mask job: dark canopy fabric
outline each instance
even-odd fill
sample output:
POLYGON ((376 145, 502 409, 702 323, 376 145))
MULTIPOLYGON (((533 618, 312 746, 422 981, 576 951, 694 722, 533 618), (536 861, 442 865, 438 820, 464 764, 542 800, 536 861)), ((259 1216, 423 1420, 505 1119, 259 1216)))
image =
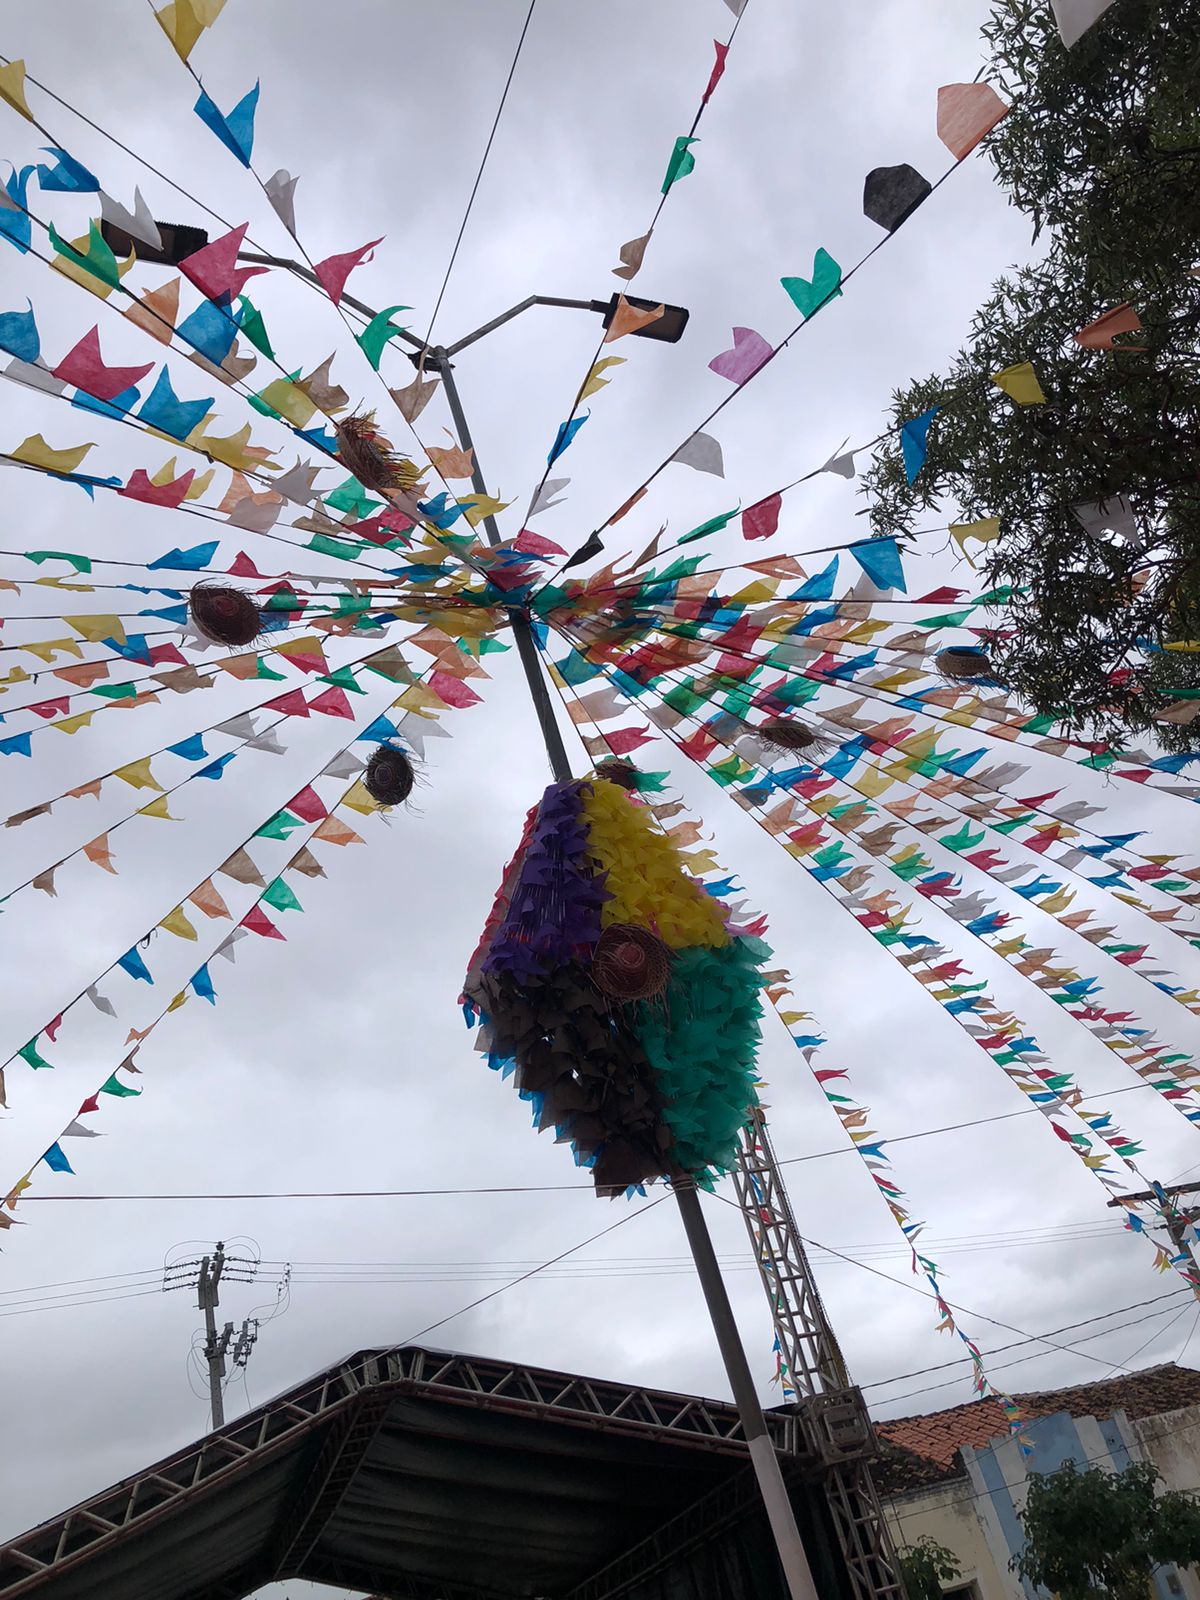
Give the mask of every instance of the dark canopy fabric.
MULTIPOLYGON (((0 1600, 95 1600, 238 1600, 275 1577, 306 1578, 418 1600, 531 1600, 538 1596, 564 1596, 716 1493, 738 1490, 743 1520, 758 1513, 754 1497, 746 1501, 747 1455, 731 1405, 498 1362, 411 1348, 359 1354, 0 1549, 0 1600)), ((778 1576, 770 1554, 753 1562, 753 1595, 778 1595, 778 1576)), ((806 1518, 822 1543, 820 1492, 801 1492, 806 1518)), ((788 1443, 786 1418, 771 1418, 782 1447, 788 1443)))

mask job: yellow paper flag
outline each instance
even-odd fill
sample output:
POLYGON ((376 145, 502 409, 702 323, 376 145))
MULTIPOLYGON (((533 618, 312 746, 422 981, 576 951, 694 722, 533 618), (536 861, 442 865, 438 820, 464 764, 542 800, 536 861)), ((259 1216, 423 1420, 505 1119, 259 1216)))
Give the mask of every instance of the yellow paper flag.
POLYGON ((965 557, 970 560, 966 550, 967 540, 975 540, 982 544, 990 543, 1000 535, 1000 518, 990 517, 968 524, 954 524, 949 527, 950 536, 965 557))
POLYGON ((29 120, 33 120, 25 95, 25 64, 23 59, 15 59, 0 68, 0 98, 29 120))
POLYGON ((176 821, 181 820, 172 816, 168 811, 169 798, 165 793, 140 809, 138 814, 152 817, 163 820, 176 821))
POLYGON ((95 443, 88 443, 73 447, 54 450, 39 433, 27 438, 10 453, 14 459, 56 473, 70 473, 76 470, 93 447, 95 443))
POLYGON ((1046 398, 1031 364, 1027 362, 1012 365, 993 375, 992 380, 998 387, 1020 405, 1045 404, 1046 398))
POLYGON ((580 401, 587 398, 608 384, 611 380, 601 376, 606 370, 617 364, 624 364, 627 358, 608 356, 597 361, 592 367, 579 396, 580 401))
POLYGON ((116 770, 114 775, 136 788, 149 788, 162 792, 162 787, 150 770, 150 757, 143 757, 116 770))
POLYGON ((178 937, 193 941, 197 940, 198 936, 195 928, 188 919, 181 905, 175 907, 159 924, 160 928, 178 937))
POLYGON ((301 428, 305 427, 317 410, 316 403, 302 390, 286 378, 280 377, 268 384, 261 392, 258 398, 295 426, 301 428))
POLYGON ((119 616, 114 614, 84 614, 62 618, 87 642, 99 642, 111 637, 121 644, 126 643, 126 634, 119 616))

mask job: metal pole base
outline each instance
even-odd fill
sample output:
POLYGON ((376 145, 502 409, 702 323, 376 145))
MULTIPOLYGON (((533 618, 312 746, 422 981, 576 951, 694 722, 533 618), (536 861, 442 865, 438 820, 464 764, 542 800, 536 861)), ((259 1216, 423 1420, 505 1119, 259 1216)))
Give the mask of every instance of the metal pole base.
POLYGON ((673 1179, 675 1194, 743 1430, 791 1600, 817 1600, 816 1588, 787 1494, 776 1452, 769 1435, 693 1180, 673 1179))

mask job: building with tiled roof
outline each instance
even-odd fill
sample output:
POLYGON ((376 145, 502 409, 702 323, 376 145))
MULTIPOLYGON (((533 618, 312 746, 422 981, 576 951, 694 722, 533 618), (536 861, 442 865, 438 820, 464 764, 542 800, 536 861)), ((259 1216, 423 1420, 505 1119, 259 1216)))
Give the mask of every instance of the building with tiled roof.
MULTIPOLYGON (((910 1545, 926 1533, 956 1553, 963 1576, 945 1588, 950 1600, 1038 1600, 1009 1567, 1021 1544, 1020 1514, 1029 1472, 1052 1472, 1068 1461, 1119 1469, 1133 1460, 1153 1460, 1167 1487, 1200 1492, 1200 1371, 1170 1363, 1098 1382, 1014 1396, 1023 1413, 1022 1434, 1033 1453, 1023 1458, 998 1401, 989 1398, 931 1413, 885 1420, 876 1424, 883 1455, 874 1472, 898 1546, 910 1545)), ((1155 1576, 1153 1600, 1200 1600, 1200 1581, 1194 1571, 1163 1570, 1155 1576)))

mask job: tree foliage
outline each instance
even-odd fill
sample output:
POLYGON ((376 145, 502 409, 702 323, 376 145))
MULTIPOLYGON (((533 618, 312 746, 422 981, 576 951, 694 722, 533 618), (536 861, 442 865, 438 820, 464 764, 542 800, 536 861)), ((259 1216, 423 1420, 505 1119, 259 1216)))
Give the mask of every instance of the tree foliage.
POLYGON ((927 1534, 898 1552, 899 1575, 908 1600, 941 1600, 943 1582, 952 1582, 961 1576, 961 1568, 953 1552, 927 1534))
POLYGON ((1150 1579, 1156 1567, 1170 1563, 1186 1567, 1200 1559, 1200 1505, 1176 1490, 1156 1496, 1159 1475, 1152 1463, 1134 1462, 1115 1475, 1098 1467, 1082 1470, 1070 1461, 1054 1475, 1031 1474, 1027 1502, 1021 1517, 1027 1547, 1011 1564, 1023 1579, 1066 1600, 1147 1600, 1150 1579))
POLYGON ((1001 187, 1031 221, 1040 257, 994 283, 949 371, 913 382, 893 396, 895 426, 937 404, 926 464, 913 485, 907 484, 898 443, 885 448, 863 480, 876 533, 908 533, 939 511, 962 523, 998 516, 1001 533, 977 558, 991 587, 1012 583, 1017 591, 997 620, 990 651, 999 677, 1040 712, 1057 714, 1073 729, 1118 742, 1153 723, 1176 749, 1200 747, 1200 721, 1186 728, 1154 722, 1157 713, 1182 703, 1164 691, 1200 686, 1200 655, 1155 649, 1172 641, 1200 639, 1200 279, 1192 271, 1200 260, 1200 0, 1118 0, 1069 52, 1061 45, 1047 0, 996 0, 984 33, 992 51, 992 79, 1012 105, 987 144, 1001 187), (1105 312, 1128 303, 1137 311, 1143 331, 1118 336, 1116 349, 1083 349, 1073 336, 1105 312), (1123 496, 1139 537, 1086 533, 1071 507, 1105 504, 1111 513, 1123 496), (1019 406, 990 380, 1006 366, 1032 362, 1047 403, 1019 406))

